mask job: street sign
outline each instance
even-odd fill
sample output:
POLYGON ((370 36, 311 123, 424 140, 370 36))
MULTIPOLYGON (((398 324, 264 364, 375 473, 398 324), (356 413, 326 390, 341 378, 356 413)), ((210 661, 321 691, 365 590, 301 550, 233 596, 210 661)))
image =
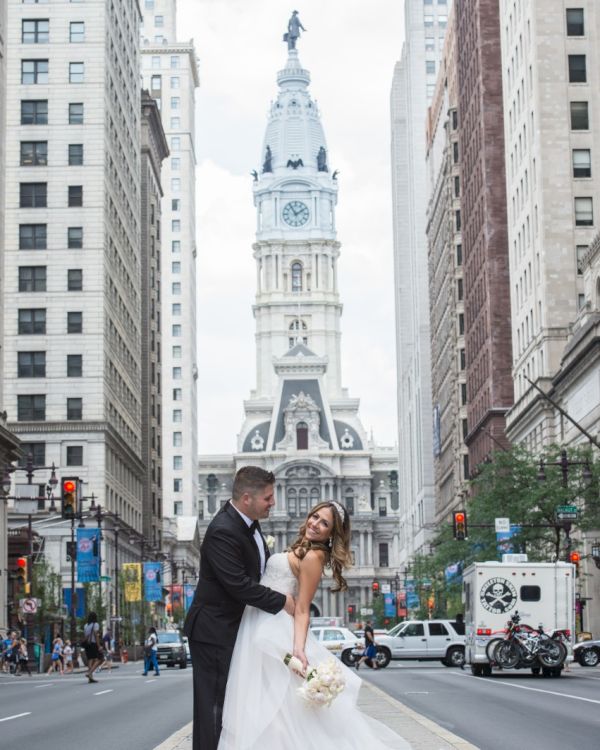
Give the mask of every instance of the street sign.
POLYGON ((361 616, 373 615, 373 609, 371 608, 361 608, 360 611, 361 616))
POLYGON ((100 581, 105 582, 109 582, 112 580, 111 577, 112 576, 100 576, 100 581))
POLYGON ((22 609, 24 614, 35 614, 37 611, 37 600, 29 598, 22 600, 22 609))
POLYGON ((391 593, 391 584, 389 584, 383 583, 381 586, 381 591, 383 594, 387 594, 391 593))
POLYGON ((505 517, 495 517, 495 533, 510 533, 510 519, 505 517))
POLYGON ((122 622, 123 618, 121 617, 110 617, 111 621, 116 622, 122 622))
POLYGON ((558 520, 577 520, 578 516, 578 510, 576 506, 572 505, 565 505, 561 506, 557 506, 555 510, 555 515, 558 520))

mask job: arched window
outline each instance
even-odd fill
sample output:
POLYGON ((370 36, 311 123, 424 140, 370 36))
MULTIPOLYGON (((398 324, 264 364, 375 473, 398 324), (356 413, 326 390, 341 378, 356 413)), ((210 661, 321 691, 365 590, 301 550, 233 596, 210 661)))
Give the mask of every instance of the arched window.
POLYGON ((308 490, 304 487, 299 490, 299 513, 301 517, 307 516, 308 510, 308 490))
POLYGON ((297 493, 295 489, 292 488, 288 490, 287 497, 287 501, 288 515, 292 517, 297 516, 297 493))
POLYGON ((306 334, 308 327, 304 320, 296 319, 290 323, 289 328, 290 335, 289 336, 289 348, 293 348, 298 343, 303 343, 304 345, 308 345, 308 338, 306 334))
POLYGON ((302 264, 299 262, 294 262, 291 267, 291 292, 302 292, 302 264))
POLYGON ((349 515, 354 515, 354 493, 351 488, 347 488, 345 493, 344 502, 349 515))
POLYGON ((299 422, 296 427, 297 447, 298 450, 304 450, 308 449, 308 428, 307 424, 303 422, 299 422))

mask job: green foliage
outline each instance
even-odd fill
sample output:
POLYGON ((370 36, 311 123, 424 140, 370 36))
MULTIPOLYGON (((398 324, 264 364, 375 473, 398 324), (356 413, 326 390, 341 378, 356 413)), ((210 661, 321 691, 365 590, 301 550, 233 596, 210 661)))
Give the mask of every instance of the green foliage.
POLYGON ((45 624, 52 620, 58 620, 62 613, 62 586, 61 577, 43 557, 39 557, 32 566, 32 595, 40 601, 37 612, 33 617, 35 626, 38 630, 45 624))

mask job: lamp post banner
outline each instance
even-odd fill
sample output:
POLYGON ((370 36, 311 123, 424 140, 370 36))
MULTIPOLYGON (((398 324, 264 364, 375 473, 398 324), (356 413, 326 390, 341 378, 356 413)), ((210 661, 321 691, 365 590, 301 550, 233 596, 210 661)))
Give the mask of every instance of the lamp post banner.
POLYGON ((158 601, 162 600, 162 564, 159 562, 145 562, 143 566, 144 578, 144 594, 145 601, 150 602, 158 601))
POLYGON ((77 582, 96 582, 100 580, 99 548, 100 540, 99 541, 100 530, 96 528, 77 528, 76 554, 77 568, 77 582))
POLYGON ((142 568, 141 563, 124 563, 122 567, 124 575, 124 593, 125 601, 130 602, 135 602, 142 601, 142 568))

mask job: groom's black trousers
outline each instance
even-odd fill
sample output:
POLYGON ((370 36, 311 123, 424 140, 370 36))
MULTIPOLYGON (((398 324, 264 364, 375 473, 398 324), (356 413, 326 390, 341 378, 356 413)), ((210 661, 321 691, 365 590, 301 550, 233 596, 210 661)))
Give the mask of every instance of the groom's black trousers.
POLYGON ((194 717, 193 730, 193 750, 217 750, 222 724, 222 714, 227 681, 234 646, 222 646, 191 640, 189 641, 193 670, 193 683, 194 717))

